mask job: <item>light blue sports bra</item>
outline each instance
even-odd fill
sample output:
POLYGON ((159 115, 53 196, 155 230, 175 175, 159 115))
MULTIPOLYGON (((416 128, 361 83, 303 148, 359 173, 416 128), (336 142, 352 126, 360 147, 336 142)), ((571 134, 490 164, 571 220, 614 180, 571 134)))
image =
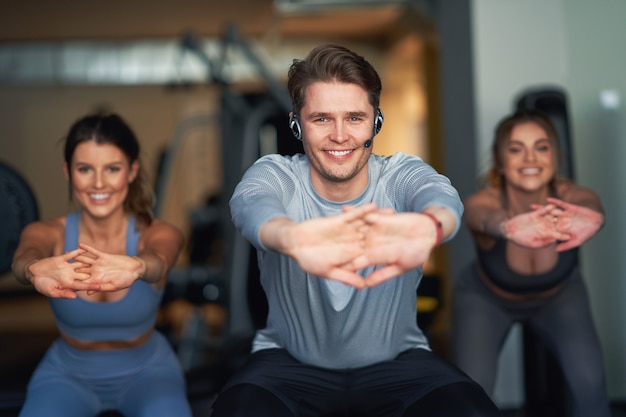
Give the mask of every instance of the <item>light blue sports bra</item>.
MULTIPOLYGON (((53 298, 49 299, 59 330, 69 336, 80 340, 93 341, 106 341, 129 340, 137 337, 143 334, 154 325, 164 290, 155 290, 151 284, 138 280, 130 288, 124 298, 113 302, 91 302, 78 297, 74 299, 65 299, 53 298)), ((64 253, 78 248, 79 224, 80 212, 76 211, 66 216, 66 223, 64 245, 64 253)), ((126 239, 126 255, 135 256, 138 248, 139 234, 135 227, 135 218, 129 215, 126 239)))

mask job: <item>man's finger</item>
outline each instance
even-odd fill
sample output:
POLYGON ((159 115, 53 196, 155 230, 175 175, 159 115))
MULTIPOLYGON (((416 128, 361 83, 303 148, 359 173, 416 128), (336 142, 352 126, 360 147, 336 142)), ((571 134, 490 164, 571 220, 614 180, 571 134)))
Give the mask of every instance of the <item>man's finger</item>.
POLYGON ((359 289, 365 288, 365 282, 362 276, 339 268, 335 268, 327 274, 327 279, 329 279, 340 282, 353 287, 359 289))
POLYGON ((365 283, 367 287, 374 287, 383 283, 393 278, 398 276, 404 272, 398 267, 394 265, 388 265, 381 268, 377 269, 365 278, 365 283))

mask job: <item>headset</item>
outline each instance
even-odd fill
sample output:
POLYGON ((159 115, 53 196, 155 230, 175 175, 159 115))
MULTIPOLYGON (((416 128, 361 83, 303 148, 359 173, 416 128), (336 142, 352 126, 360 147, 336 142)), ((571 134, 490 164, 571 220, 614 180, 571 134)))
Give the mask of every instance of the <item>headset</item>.
MULTIPOLYGON (((374 120, 373 133, 372 139, 370 139, 365 143, 365 147, 370 147, 373 137, 377 135, 381 131, 384 120, 384 116, 382 111, 378 108, 376 112, 376 115, 374 120)), ((302 140, 302 130, 295 112, 291 112, 289 119, 289 127, 292 133, 297 140, 302 140)))

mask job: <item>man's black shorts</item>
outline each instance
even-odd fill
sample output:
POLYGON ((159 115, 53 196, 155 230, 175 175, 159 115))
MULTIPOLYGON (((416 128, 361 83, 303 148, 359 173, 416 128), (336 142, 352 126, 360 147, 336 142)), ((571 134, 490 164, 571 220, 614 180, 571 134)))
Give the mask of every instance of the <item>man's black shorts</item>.
POLYGON ((286 405, 294 415, 325 415, 337 410, 348 410, 355 415, 378 415, 388 417, 402 415, 407 408, 430 392, 442 386, 459 382, 474 383, 460 370, 442 359, 430 351, 423 349, 411 349, 400 354, 395 359, 360 368, 338 370, 321 368, 305 364, 296 360, 283 349, 267 349, 253 353, 243 369, 230 379, 223 391, 238 384, 253 384, 271 392, 286 405))

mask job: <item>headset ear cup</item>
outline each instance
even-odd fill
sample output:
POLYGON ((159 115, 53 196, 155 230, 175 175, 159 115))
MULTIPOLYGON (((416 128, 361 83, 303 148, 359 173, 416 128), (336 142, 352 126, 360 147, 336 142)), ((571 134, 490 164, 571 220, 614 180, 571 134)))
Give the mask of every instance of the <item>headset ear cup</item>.
POLYGON ((296 139, 301 140, 302 140, 302 132, 301 127, 297 118, 295 114, 291 113, 289 117, 289 127, 292 133, 296 139))
POLYGON ((378 134, 382 128, 383 123, 384 121, 384 117, 383 112, 379 109, 377 109, 377 112, 374 123, 374 136, 378 134))

